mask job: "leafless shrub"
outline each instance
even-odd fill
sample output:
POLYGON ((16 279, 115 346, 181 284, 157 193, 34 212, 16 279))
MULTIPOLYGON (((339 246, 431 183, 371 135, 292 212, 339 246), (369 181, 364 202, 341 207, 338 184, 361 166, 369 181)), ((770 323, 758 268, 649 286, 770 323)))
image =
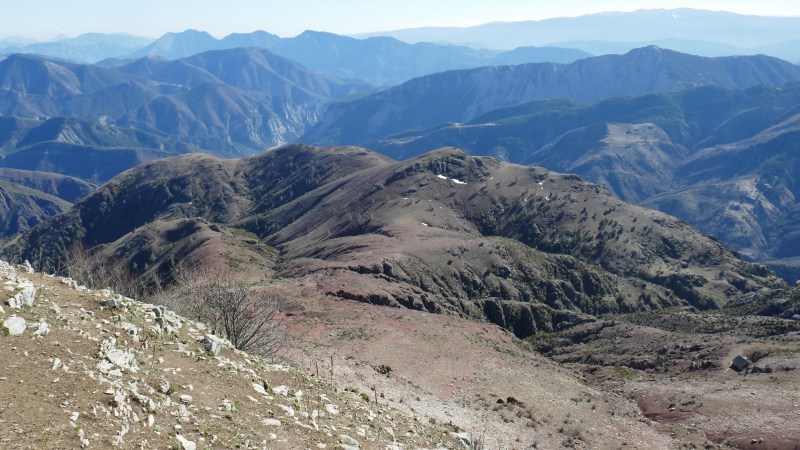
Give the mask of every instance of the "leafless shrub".
POLYGON ((201 264, 191 267, 179 266, 174 270, 172 287, 153 297, 153 301, 164 305, 184 316, 203 322, 212 327, 215 333, 224 335, 236 348, 265 357, 273 356, 283 348, 285 340, 277 314, 279 310, 280 297, 270 290, 253 286, 245 280, 225 267, 218 267, 208 264, 201 264))
POLYGON ((164 287, 164 280, 136 277, 121 259, 110 260, 97 251, 78 243, 68 250, 64 262, 64 269, 67 275, 83 285, 97 289, 106 288, 135 299, 147 297, 148 301, 164 305, 181 315, 207 324, 230 341, 236 348, 265 357, 273 356, 284 346, 284 335, 281 331, 281 324, 277 317, 280 297, 267 289, 251 286, 246 280, 232 272, 225 266, 212 264, 208 262, 191 265, 179 265, 172 270, 169 286, 164 287))
POLYGON ((95 289, 108 289, 132 298, 140 298, 146 293, 146 284, 136 278, 127 267, 123 259, 108 260, 97 251, 88 248, 82 242, 78 242, 65 252, 64 267, 66 274, 80 284, 95 289))

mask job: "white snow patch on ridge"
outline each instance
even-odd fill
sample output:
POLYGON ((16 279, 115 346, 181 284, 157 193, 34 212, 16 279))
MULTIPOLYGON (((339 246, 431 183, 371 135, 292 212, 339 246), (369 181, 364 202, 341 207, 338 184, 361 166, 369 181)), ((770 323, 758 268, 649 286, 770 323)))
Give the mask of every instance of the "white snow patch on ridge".
MULTIPOLYGON (((453 178, 450 180, 452 181, 456 184, 462 185, 466 185, 467 183, 463 181, 453 178)), ((450 179, 449 178, 441 174, 437 174, 436 176, 441 179, 446 180, 450 179)))

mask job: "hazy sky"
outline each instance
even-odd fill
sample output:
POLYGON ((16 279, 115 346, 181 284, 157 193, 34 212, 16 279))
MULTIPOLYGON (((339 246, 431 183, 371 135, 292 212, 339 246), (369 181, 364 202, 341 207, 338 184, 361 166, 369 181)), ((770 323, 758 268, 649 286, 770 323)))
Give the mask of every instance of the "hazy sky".
POLYGON ((725 10, 745 14, 791 16, 800 16, 800 1, 794 0, 576 0, 282 0, 0 0, 0 37, 18 36, 46 39, 62 34, 73 36, 88 32, 125 32, 148 37, 156 37, 168 31, 180 31, 190 28, 205 30, 218 37, 234 32, 248 32, 261 29, 286 37, 295 35, 307 29, 346 34, 424 26, 466 26, 495 21, 519 21, 578 15, 606 11, 632 11, 638 9, 691 7, 696 9, 725 10))

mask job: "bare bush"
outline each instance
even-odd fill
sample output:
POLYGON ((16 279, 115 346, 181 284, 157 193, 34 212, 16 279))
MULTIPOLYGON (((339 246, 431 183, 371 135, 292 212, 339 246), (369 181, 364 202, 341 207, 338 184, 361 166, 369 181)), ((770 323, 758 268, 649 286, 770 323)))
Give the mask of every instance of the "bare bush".
POLYGON ((237 348, 255 354, 266 357, 274 356, 283 346, 285 341, 278 316, 280 297, 267 289, 253 286, 241 277, 224 267, 217 267, 207 264, 201 264, 194 267, 179 266, 174 270, 172 287, 153 298, 154 302, 161 303, 180 314, 205 323, 212 327, 215 333, 223 335, 237 348))
POLYGON ((98 289, 106 288, 132 298, 147 297, 149 301, 163 305, 183 316, 206 323, 213 328, 215 334, 221 334, 237 348, 265 357, 273 356, 284 346, 284 335, 281 330, 281 324, 277 317, 280 297, 267 289, 251 286, 246 280, 232 272, 225 266, 216 266, 207 262, 192 266, 182 265, 173 268, 170 285, 164 289, 162 280, 156 279, 145 280, 134 275, 121 259, 111 260, 79 243, 68 250, 64 262, 64 268, 68 276, 85 286, 98 289))
POLYGON ((78 242, 65 252, 64 269, 67 275, 80 284, 95 289, 108 289, 132 298, 139 298, 143 296, 146 290, 146 286, 132 274, 122 259, 108 260, 97 251, 87 248, 82 242, 78 242))

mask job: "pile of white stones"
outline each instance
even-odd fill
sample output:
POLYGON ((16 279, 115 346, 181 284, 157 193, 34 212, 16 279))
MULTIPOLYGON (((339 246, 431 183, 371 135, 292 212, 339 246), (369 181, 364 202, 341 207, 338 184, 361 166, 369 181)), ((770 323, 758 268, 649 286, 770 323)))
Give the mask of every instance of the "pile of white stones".
MULTIPOLYGON (((4 303, 12 310, 18 310, 24 307, 29 307, 33 306, 36 295, 36 289, 33 283, 27 279, 17 276, 17 270, 7 262, 0 260, 0 273, 2 281, 2 295, 7 297, 4 303)), ((6 332, 10 335, 20 335, 24 333, 28 326, 24 318, 13 314, 3 321, 3 326, 6 332)), ((27 273, 32 273, 33 269, 27 261, 22 265, 18 266, 19 269, 27 273)), ((0 306, 0 314, 4 314, 5 312, 2 306, 0 306)), ((41 334, 46 331, 39 332, 37 327, 37 333, 41 334)))

